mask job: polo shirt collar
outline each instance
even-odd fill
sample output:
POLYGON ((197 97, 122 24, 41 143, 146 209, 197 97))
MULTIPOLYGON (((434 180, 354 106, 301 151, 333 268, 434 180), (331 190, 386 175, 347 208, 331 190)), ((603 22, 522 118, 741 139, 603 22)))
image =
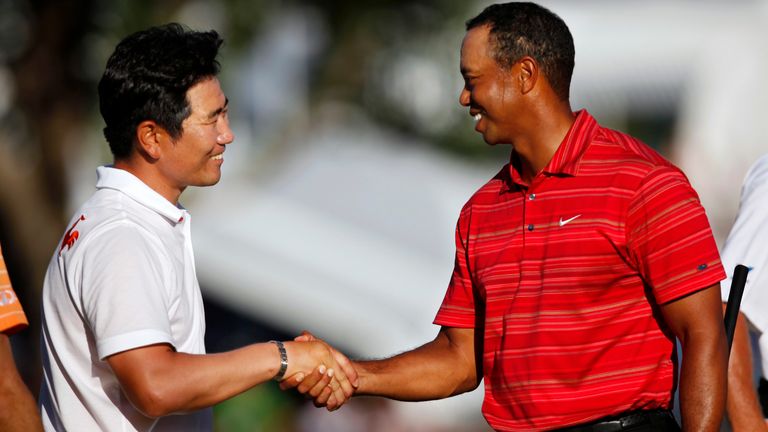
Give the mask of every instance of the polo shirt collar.
POLYGON ((161 195, 132 174, 130 172, 107 165, 108 166, 101 166, 97 168, 97 189, 113 189, 121 192, 137 202, 163 216, 175 224, 181 222, 183 219, 185 211, 183 207, 174 205, 161 195))
MULTIPOLYGON (((584 153, 592 141, 598 130, 599 126, 595 119, 585 110, 578 111, 574 122, 556 151, 552 158, 542 171, 548 175, 553 175, 576 176, 584 153)), ((509 167, 510 180, 515 184, 525 185, 520 174, 520 165, 518 155, 513 150, 509 167)))

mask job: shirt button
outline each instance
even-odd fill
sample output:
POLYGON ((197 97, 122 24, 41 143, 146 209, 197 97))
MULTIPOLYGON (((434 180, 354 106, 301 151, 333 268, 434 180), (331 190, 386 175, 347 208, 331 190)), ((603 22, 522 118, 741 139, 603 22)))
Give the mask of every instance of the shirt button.
POLYGON ((533 231, 534 230, 534 226, 533 224, 529 224, 527 227, 527 228, 529 231, 533 231))
POLYGON ((705 270, 707 268, 707 264, 701 264, 696 268, 700 271, 705 270))
POLYGON ((529 200, 534 200, 536 197, 535 193, 533 193, 529 195, 529 200))

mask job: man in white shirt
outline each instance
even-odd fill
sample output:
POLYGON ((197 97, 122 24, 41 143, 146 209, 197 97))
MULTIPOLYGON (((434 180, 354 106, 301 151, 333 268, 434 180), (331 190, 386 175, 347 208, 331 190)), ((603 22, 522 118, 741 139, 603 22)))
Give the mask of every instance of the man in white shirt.
MULTIPOLYGON (((742 188, 738 215, 723 249, 722 261, 730 278, 723 285, 722 298, 725 303, 728 299, 733 269, 738 264, 742 264, 750 268, 741 305, 741 311, 736 328, 729 367, 727 406, 727 413, 734 432, 747 431, 751 432, 768 431, 768 425, 754 389, 752 359, 748 330, 757 334, 762 366, 763 377, 768 373, 768 269, 768 192, 768 155, 765 155, 754 164, 748 172, 742 188)), ((762 377, 761 385, 764 389, 767 383, 762 377)))
POLYGON ((211 406, 268 380, 296 374, 320 376, 330 387, 318 386, 315 394, 337 409, 352 393, 357 376, 347 359, 323 343, 281 342, 255 344, 224 353, 206 355, 204 344, 205 318, 190 239, 190 215, 177 201, 187 186, 209 186, 219 182, 225 147, 235 139, 228 123, 228 102, 216 77, 220 67, 215 57, 222 42, 217 33, 188 31, 176 23, 131 34, 117 45, 99 84, 100 109, 106 124, 104 133, 114 157, 114 165, 98 168, 97 192, 76 212, 50 262, 43 287, 43 352, 44 380, 39 398, 45 430, 200 431, 212 429, 211 406))

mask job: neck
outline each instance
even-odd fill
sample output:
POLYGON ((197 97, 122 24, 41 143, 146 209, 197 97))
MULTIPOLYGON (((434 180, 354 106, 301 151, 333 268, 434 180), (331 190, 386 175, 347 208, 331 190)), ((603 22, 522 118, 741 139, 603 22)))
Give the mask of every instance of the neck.
POLYGON ((183 189, 176 188, 163 182, 160 177, 154 169, 152 165, 147 165, 144 161, 138 162, 129 157, 128 159, 115 160, 113 166, 116 168, 124 170, 132 174, 171 203, 176 206, 183 189))
POLYGON ((529 129, 526 134, 514 142, 514 148, 520 159, 521 165, 521 176, 528 184, 548 164, 564 139, 575 120, 575 115, 571 110, 569 104, 563 104, 555 109, 548 107, 537 111, 529 129))

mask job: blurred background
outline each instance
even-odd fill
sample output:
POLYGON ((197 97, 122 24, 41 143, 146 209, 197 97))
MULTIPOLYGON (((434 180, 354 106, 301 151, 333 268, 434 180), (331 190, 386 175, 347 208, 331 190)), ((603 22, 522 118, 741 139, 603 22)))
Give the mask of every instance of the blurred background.
MULTIPOLYGON (((13 284, 29 316, 31 328, 12 339, 20 370, 35 394, 40 385, 39 340, 39 299, 45 268, 72 212, 94 191, 95 166, 112 162, 97 107, 96 84, 117 41, 131 32, 175 20, 197 30, 216 29, 225 39, 220 80, 229 100, 235 142, 226 149, 223 180, 214 187, 186 191, 181 200, 192 213, 197 268, 206 303, 208 348, 212 353, 268 339, 289 339, 307 328, 355 358, 376 358, 407 350, 433 339, 438 329, 432 324, 453 267, 453 228, 464 201, 509 159, 509 146, 488 147, 474 131, 471 118, 457 102, 462 83, 457 62, 465 21, 480 12, 489 1, 409 0, 336 1, 200 0, 88 0, 48 1, 0 0, 0 240, 13 284)), ((601 123, 639 137, 683 168, 700 194, 721 246, 737 211, 740 186, 747 169, 768 144, 768 49, 768 0, 624 0, 541 1, 566 21, 576 40, 576 65, 571 95, 573 109, 587 108, 601 123)), ((332 415, 269 383, 215 408, 217 431, 488 431, 480 413, 482 390, 441 402, 401 403, 360 397, 332 415)))

